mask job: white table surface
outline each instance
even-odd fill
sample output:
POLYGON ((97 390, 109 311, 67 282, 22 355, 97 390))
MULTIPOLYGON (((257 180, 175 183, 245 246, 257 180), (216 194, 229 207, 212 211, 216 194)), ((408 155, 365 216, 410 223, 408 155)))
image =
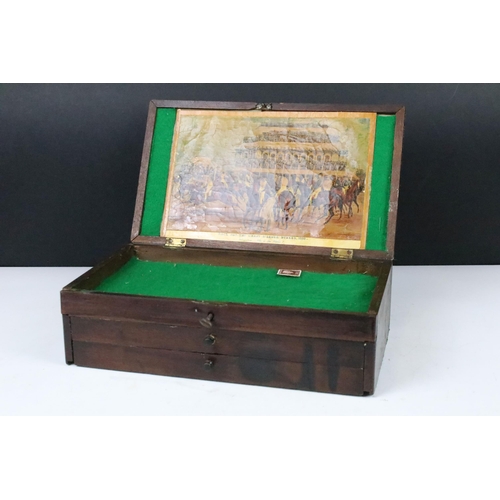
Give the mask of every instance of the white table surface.
POLYGON ((65 364, 59 293, 61 288, 84 272, 87 268, 0 268, 0 305, 1 315, 0 344, 0 415, 500 415, 500 325, 500 266, 458 266, 454 267, 396 267, 394 271, 391 328, 384 361, 375 395, 370 397, 353 397, 194 380, 84 368, 65 364))

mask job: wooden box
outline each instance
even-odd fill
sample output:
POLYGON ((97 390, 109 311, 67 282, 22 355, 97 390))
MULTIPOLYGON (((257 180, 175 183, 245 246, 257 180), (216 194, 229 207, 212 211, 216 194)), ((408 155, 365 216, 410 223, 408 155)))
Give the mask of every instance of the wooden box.
POLYGON ((402 106, 363 106, 173 101, 154 101, 150 104, 132 233, 131 243, 65 287, 61 293, 66 363, 80 366, 353 395, 371 395, 374 391, 389 332, 392 263, 394 248, 404 113, 402 106))

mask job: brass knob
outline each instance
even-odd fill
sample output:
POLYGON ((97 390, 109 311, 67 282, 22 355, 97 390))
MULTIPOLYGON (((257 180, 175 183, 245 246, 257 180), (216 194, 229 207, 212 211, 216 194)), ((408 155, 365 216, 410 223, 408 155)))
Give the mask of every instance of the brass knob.
POLYGON ((204 342, 207 346, 211 346, 215 344, 216 340, 216 338, 214 335, 210 334, 204 338, 204 342))
POLYGON ((213 313, 209 313, 206 318, 203 318, 199 320, 200 324, 205 327, 207 328, 211 328, 213 326, 212 322, 214 317, 214 314, 213 313))
POLYGON ((205 360, 204 365, 204 369, 207 371, 211 370, 213 368, 214 364, 215 363, 211 360, 205 360))

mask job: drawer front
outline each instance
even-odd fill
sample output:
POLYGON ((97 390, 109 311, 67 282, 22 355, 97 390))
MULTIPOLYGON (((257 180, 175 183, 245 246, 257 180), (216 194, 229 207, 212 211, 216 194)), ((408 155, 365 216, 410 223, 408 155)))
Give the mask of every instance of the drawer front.
POLYGON ((355 395, 363 395, 363 365, 356 367, 342 366, 338 357, 332 357, 328 365, 250 358, 226 355, 175 351, 164 349, 126 346, 91 342, 73 340, 74 363, 81 366, 190 378, 295 389, 355 395))
POLYGON ((375 318, 369 315, 340 313, 238 304, 214 304, 202 303, 186 300, 132 296, 90 292, 62 291, 62 313, 68 315, 159 323, 188 327, 199 327, 201 322, 207 321, 215 328, 222 330, 276 334, 284 334, 291 336, 357 341, 374 341, 375 318))
POLYGON ((208 354, 219 354, 258 359, 325 365, 337 363, 341 366, 360 370, 363 366, 364 347, 362 342, 338 341, 319 338, 309 338, 289 336, 284 330, 283 335, 224 330, 216 327, 186 327, 156 323, 133 321, 121 321, 80 317, 71 317, 71 335, 74 342, 90 342, 135 347, 161 349, 208 354))

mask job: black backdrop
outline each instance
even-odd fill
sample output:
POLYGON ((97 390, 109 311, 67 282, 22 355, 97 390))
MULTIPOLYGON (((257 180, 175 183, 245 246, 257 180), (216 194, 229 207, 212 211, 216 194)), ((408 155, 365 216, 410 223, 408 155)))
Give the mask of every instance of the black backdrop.
POLYGON ((0 86, 0 265, 27 266, 91 266, 129 241, 148 105, 150 99, 238 100, 242 101, 371 104, 403 104, 407 109, 396 242, 395 263, 402 265, 443 264, 500 264, 500 85, 413 84, 218 84, 73 85, 59 84, 28 85, 9 84, 0 86))

